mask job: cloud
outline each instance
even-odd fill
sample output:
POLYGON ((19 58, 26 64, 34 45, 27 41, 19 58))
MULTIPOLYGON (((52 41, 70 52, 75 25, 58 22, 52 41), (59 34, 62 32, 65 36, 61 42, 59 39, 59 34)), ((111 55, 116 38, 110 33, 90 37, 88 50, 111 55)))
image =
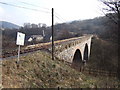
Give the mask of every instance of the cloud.
POLYGON ((4 10, 0 5, 0 18, 1 22, 4 15, 4 10))
POLYGON ((4 9, 0 6, 0 14, 4 13, 4 9))
MULTIPOLYGON (((39 8, 42 7, 44 7, 50 9, 50 10, 47 10, 50 12, 51 12, 51 7, 52 8, 54 8, 54 11, 57 13, 54 13, 55 18, 55 22, 64 22, 76 20, 82 19, 80 20, 91 18, 98 16, 100 15, 96 13, 99 11, 97 8, 98 1, 96 0, 35 0, 37 1, 31 0, 25 0, 22 2, 27 2, 31 4, 33 4, 39 6, 41 6, 39 7, 37 7, 29 5, 22 4, 19 2, 17 2, 21 0, 19 0, 13 3, 14 4, 20 6, 41 10, 43 8, 39 8), (62 16, 62 20, 61 18, 62 16)), ((21 8, 14 7, 8 6, 4 5, 6 6, 0 6, 0 20, 4 20, 3 19, 7 21, 15 22, 17 24, 24 25, 22 24, 26 22, 35 23, 45 23, 49 25, 51 25, 51 13, 45 13, 40 11, 41 12, 38 12, 21 8)), ((9 0, 3 0, 4 2, 6 1, 8 3, 9 0)), ((45 8, 45 10, 43 9, 42 11, 47 11, 45 8)), ((10 0, 11 1, 13 0, 10 0)))

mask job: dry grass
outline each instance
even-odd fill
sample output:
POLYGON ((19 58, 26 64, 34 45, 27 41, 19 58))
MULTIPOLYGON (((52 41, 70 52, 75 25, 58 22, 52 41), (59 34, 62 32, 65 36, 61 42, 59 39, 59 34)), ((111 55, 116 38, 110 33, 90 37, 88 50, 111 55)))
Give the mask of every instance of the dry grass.
MULTIPOLYGON (((97 83, 98 87, 103 87, 102 85, 106 83, 107 81, 110 82, 112 83, 110 84, 117 83, 117 79, 115 78, 97 77, 85 75, 80 72, 76 71, 66 64, 56 59, 54 60, 55 61, 51 60, 51 55, 48 53, 44 51, 37 51, 37 52, 29 54, 25 56, 21 56, 20 58, 20 62, 21 61, 19 65, 20 65, 19 68, 17 68, 16 59, 4 60, 2 65, 3 73, 2 71, 3 79, 3 87, 6 88, 43 88, 50 88, 54 87, 55 88, 60 87, 65 88, 95 88, 95 87, 97 83)), ((113 87, 112 85, 111 87, 113 87)))

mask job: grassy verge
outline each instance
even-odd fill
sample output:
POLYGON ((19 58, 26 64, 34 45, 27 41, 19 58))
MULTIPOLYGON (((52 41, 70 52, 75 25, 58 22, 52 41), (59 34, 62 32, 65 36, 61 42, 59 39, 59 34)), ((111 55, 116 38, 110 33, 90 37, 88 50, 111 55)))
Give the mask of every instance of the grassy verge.
POLYGON ((54 60, 55 61, 51 60, 51 54, 48 53, 44 51, 38 51, 33 54, 29 54, 25 56, 21 56, 20 59, 20 64, 19 68, 17 68, 16 61, 16 59, 4 60, 2 66, 3 83, 3 87, 8 88, 50 88, 54 87, 55 88, 59 87, 66 88, 95 88, 96 86, 99 88, 105 88, 106 81, 107 82, 109 82, 107 86, 109 87, 113 87, 113 84, 117 84, 117 78, 110 77, 101 77, 103 76, 95 77, 90 75, 84 74, 73 69, 65 63, 62 62, 56 59, 54 60))

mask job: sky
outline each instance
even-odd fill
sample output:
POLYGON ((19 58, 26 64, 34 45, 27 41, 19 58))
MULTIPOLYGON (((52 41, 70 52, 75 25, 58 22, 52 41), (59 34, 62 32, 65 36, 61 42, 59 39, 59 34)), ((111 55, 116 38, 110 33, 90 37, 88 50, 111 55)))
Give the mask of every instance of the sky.
POLYGON ((54 24, 59 23, 68 22, 76 20, 80 20, 91 19, 96 17, 103 16, 103 15, 100 10, 99 5, 100 7, 100 2, 97 0, 0 0, 0 2, 5 2, 3 3, 11 4, 9 5, 5 5, 0 3, 0 21, 6 21, 14 23, 21 26, 25 23, 33 23, 37 24, 40 23, 44 23, 48 25, 46 26, 50 26, 52 22, 51 13, 51 9, 54 8, 54 24), (15 5, 13 6, 9 6, 12 5, 15 5), (26 8, 28 9, 25 9, 26 8))

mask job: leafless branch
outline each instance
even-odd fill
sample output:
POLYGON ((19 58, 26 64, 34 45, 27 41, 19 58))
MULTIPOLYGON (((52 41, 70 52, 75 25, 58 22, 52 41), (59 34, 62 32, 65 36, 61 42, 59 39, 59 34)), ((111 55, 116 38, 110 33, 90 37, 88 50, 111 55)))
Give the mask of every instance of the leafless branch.
POLYGON ((107 8, 103 8, 102 12, 108 17, 112 20, 113 20, 114 23, 118 24, 120 22, 118 22, 120 19, 120 0, 100 0, 106 7, 107 5, 107 8), (104 11, 106 11, 110 14, 105 14, 104 11))

